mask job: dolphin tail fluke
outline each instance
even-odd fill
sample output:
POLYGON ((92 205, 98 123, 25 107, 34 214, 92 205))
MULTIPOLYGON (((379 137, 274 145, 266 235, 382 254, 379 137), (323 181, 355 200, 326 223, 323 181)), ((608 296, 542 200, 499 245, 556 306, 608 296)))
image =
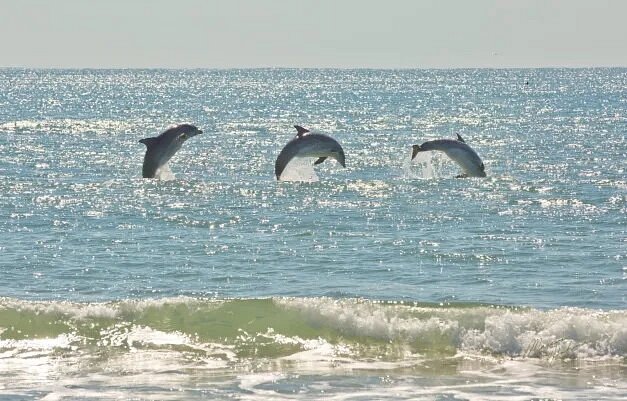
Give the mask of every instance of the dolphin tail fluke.
POLYGON ((150 138, 146 138, 139 140, 139 143, 143 143, 144 144, 149 148, 155 144, 158 140, 158 138, 154 137, 148 137, 150 138))
POLYGON ((413 160, 419 152, 426 151, 420 147, 422 146, 420 145, 413 145, 412 150, 412 155, 411 159, 413 160))
POLYGON ((325 156, 323 157, 321 157, 314 162, 314 165, 317 165, 325 161, 328 158, 325 156))
POLYGON ((460 134, 457 134, 457 140, 463 143, 465 143, 465 141, 461 136, 460 134))
POLYGON ((294 125, 294 129, 295 127, 297 131, 297 136, 300 137, 309 132, 311 132, 310 131, 306 129, 301 126, 297 125, 294 125))

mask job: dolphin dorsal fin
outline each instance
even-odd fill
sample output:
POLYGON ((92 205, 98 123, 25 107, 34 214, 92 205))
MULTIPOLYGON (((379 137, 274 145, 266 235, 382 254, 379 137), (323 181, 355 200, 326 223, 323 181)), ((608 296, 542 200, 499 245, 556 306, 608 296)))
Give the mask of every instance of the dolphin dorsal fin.
POLYGON ((301 126, 297 125, 294 125, 294 129, 295 127, 297 131, 297 137, 301 137, 305 134, 310 132, 310 131, 306 129, 301 126))
POLYGON ((457 140, 463 143, 465 143, 465 141, 461 136, 460 134, 457 134, 457 140))
POLYGON ((156 137, 148 137, 150 138, 146 138, 139 140, 139 142, 145 144, 147 148, 150 148, 155 145, 155 144, 158 140, 158 138, 156 137))

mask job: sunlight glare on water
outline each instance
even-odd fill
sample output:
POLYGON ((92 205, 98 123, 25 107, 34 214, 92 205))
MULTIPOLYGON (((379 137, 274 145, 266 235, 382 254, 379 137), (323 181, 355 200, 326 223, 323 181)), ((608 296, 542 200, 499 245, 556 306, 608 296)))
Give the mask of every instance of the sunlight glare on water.
POLYGON ((6 399, 319 399, 327 396, 336 399, 620 399, 625 393, 627 228, 626 129, 627 69, 458 70, 337 70, 333 69, 163 70, 48 70, 0 69, 0 274, 0 389, 6 399), (295 123, 331 136, 343 145, 347 168, 332 160, 313 166, 314 158, 294 159, 279 182, 274 175, 275 158, 294 134, 295 123), (187 141, 169 163, 170 180, 141 178, 145 146, 137 141, 181 123, 195 124, 205 132, 187 141), (411 145, 460 134, 485 162, 487 178, 456 179, 461 169, 442 153, 422 152, 411 162, 411 145))

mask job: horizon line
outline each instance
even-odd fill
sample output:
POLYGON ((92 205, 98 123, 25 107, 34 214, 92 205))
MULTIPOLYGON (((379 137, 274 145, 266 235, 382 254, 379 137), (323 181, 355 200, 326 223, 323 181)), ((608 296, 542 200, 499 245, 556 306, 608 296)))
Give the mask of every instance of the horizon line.
POLYGON ((491 70, 527 70, 550 69, 626 69, 627 65, 589 65, 585 66, 555 65, 549 65, 545 66, 438 66, 422 67, 418 66, 378 67, 338 66, 240 66, 202 67, 198 66, 194 67, 154 66, 78 66, 0 66, 2 70, 14 69, 31 70, 476 70, 480 69, 491 70))

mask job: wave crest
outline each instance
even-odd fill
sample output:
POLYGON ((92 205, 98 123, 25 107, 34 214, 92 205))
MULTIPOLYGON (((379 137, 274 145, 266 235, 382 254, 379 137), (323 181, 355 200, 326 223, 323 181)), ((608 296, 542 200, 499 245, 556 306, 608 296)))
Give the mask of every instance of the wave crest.
POLYGON ((430 358, 452 357, 457 355, 500 356, 549 360, 594 360, 627 356, 627 312, 566 308, 545 311, 536 309, 470 304, 423 304, 353 299, 313 298, 235 299, 202 299, 181 297, 166 299, 101 303, 35 302, 0 298, 0 350, 11 350, 42 347, 68 349, 90 349, 97 347, 128 349, 135 348, 180 349, 212 355, 216 352, 229 355, 227 359, 258 357, 283 360, 303 352, 348 357, 358 360, 376 359, 403 363, 420 355, 430 358))

